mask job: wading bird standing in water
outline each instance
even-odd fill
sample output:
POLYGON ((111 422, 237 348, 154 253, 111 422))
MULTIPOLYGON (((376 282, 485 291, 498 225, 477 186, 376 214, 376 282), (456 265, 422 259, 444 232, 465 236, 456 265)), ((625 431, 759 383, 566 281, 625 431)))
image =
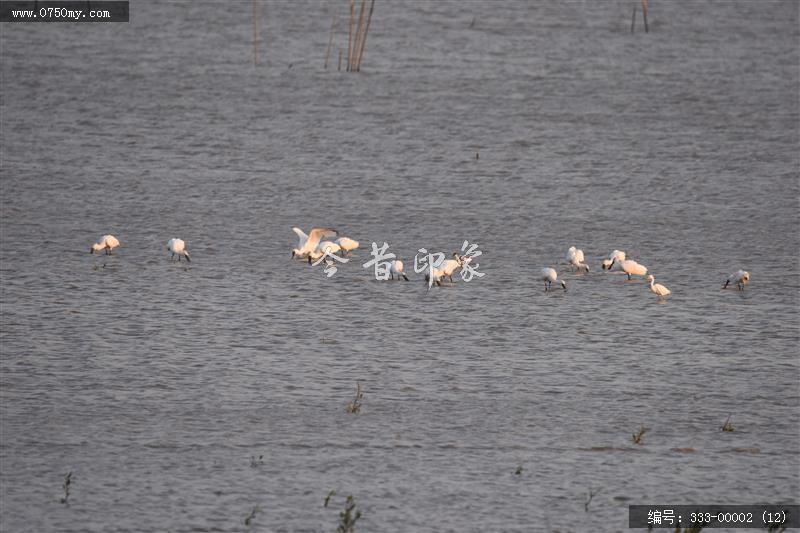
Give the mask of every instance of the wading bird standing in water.
POLYGON ((620 268, 627 274, 628 280, 632 280, 632 275, 643 276, 647 274, 647 268, 643 265, 640 264, 635 261, 630 259, 619 261, 612 259, 611 263, 608 269, 610 270, 615 264, 619 264, 620 268))
POLYGON ((736 283, 740 291, 744 290, 744 285, 749 284, 749 272, 743 270, 739 270, 729 276, 726 281, 724 286, 721 288, 725 289, 731 283, 736 283))
POLYGON ((180 263, 180 258, 182 254, 186 258, 187 262, 190 262, 190 257, 185 245, 184 241, 178 238, 173 238, 168 241, 167 245, 167 249, 172 252, 171 259, 174 259, 175 254, 178 254, 178 260, 180 263))
POLYGON ((112 235, 104 235, 100 240, 100 242, 92 245, 90 249, 90 253, 98 252, 105 249, 107 255, 110 255, 112 249, 117 248, 120 244, 118 239, 112 235))
POLYGON ((566 282, 563 280, 557 280, 558 275, 555 269, 548 267, 540 269, 541 278, 544 282, 545 288, 545 292, 549 290, 552 283, 558 281, 559 281, 564 291, 568 290, 567 289, 566 282))
POLYGON ((391 279, 394 279, 394 276, 397 275, 398 281, 402 275, 402 278, 406 281, 410 281, 407 277, 404 272, 404 263, 400 260, 393 260, 390 264, 390 270, 389 268, 391 279))
POLYGON ((359 247, 359 242, 347 237, 339 237, 335 242, 340 246, 342 255, 349 255, 351 252, 359 247))
POLYGON ((623 261, 626 259, 626 255, 624 251, 614 249, 609 255, 609 256, 602 261, 602 268, 605 270, 610 270, 614 260, 619 261, 623 261))
POLYGON ((652 274, 648 276, 650 291, 659 296, 659 299, 663 301, 665 297, 672 293, 668 288, 661 284, 654 284, 654 277, 652 274))
POLYGON ((567 261, 576 269, 579 271, 585 269, 588 274, 589 270, 589 266, 584 263, 584 252, 572 245, 568 250, 566 257, 567 261))

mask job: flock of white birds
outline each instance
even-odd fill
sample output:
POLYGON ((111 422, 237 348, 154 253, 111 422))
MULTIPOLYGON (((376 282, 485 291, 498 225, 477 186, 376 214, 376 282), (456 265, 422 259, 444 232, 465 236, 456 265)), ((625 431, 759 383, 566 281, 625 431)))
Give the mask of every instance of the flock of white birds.
MULTIPOLYGON (((103 235, 98 243, 93 244, 90 248, 90 253, 105 251, 105 255, 110 255, 112 250, 120 246, 120 242, 114 235, 103 235)), ((191 261, 189 253, 183 240, 178 238, 171 238, 167 243, 167 248, 171 253, 171 259, 174 259, 177 254, 179 262, 183 256, 189 262, 191 261)))
MULTIPOLYGON (((630 281, 635 276, 647 276, 650 291, 658 296, 659 300, 663 300, 672 293, 665 285, 655 283, 655 279, 652 274, 648 275, 647 267, 627 257, 625 252, 615 249, 603 260, 601 265, 604 270, 611 271, 615 269, 624 272, 630 281)), ((576 270, 589 272, 589 266, 584 263, 584 255, 583 251, 573 246, 568 249, 566 257, 568 263, 576 270)), ((744 290, 744 286, 750 281, 749 271, 739 270, 730 275, 722 288, 727 288, 731 283, 736 284, 739 290, 744 290)), ((557 272, 552 268, 542 268, 541 274, 545 284, 545 290, 549 290, 551 284, 557 280, 557 272)), ((566 282, 561 280, 562 289, 566 290, 566 282)))
MULTIPOLYGON (((292 227, 299 240, 297 247, 292 250, 292 258, 306 259, 309 263, 319 260, 327 254, 338 254, 345 256, 359 247, 359 241, 346 237, 340 237, 336 230, 325 228, 314 228, 307 234, 297 227, 292 227), (333 238, 336 240, 322 240, 333 238)), ((609 271, 618 270, 626 274, 629 281, 635 276, 647 276, 650 291, 661 300, 672 293, 665 285, 655 283, 653 274, 647 275, 647 267, 627 257, 625 251, 613 250, 602 262, 602 268, 609 271)), ((470 263, 472 258, 453 252, 453 259, 444 260, 438 267, 430 268, 434 281, 438 286, 445 277, 453 281, 452 275, 470 263)), ((572 245, 567 251, 566 260, 574 271, 589 273, 590 268, 585 262, 584 252, 572 245)), ((167 250, 171 252, 170 260, 174 260, 176 254, 179 262, 183 256, 187 262, 191 260, 185 242, 178 238, 171 238, 167 244, 167 250)), ((109 255, 113 249, 120 246, 120 242, 114 235, 103 235, 99 241, 91 246, 90 253, 105 251, 109 255)), ((564 279, 559 280, 557 271, 551 267, 541 268, 540 274, 546 291, 551 289, 552 283, 558 282, 564 291, 568 290, 564 279)), ((723 290, 734 283, 740 291, 750 280, 749 271, 737 270, 726 279, 723 290)), ((395 259, 389 263, 390 278, 409 280, 404 271, 403 261, 395 259)), ((430 275, 425 275, 426 282, 430 281, 430 275)))

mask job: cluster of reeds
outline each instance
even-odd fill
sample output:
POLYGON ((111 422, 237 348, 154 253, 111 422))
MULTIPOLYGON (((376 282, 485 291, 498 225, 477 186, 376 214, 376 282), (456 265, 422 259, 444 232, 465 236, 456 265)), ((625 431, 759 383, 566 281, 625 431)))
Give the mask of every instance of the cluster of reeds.
MULTIPOLYGON (((346 60, 347 58, 346 71, 351 72, 360 72, 364 51, 374 9, 375 0, 371 0, 368 15, 366 9, 366 4, 367 0, 362 0, 358 17, 356 17, 356 0, 349 0, 348 42, 346 60)), ((324 69, 328 68, 330 53, 338 20, 338 11, 334 13, 331 27, 329 41, 325 56, 324 69)), ((343 52, 340 47, 338 70, 342 69, 343 52)))
POLYGON ((264 464, 263 459, 263 455, 259 455, 257 459, 255 456, 251 456, 250 462, 250 466, 255 468, 264 464))
POLYGON ((357 383, 357 390, 356 395, 353 401, 347 404, 346 409, 348 413, 353 414, 358 414, 362 405, 363 393, 359 383, 357 383))

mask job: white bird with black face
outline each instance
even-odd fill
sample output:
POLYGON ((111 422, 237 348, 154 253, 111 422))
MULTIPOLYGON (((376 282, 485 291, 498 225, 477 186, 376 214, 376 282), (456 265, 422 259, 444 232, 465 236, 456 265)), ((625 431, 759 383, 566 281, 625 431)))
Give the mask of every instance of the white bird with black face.
POLYGON ((735 283, 740 291, 744 290, 744 285, 748 284, 750 277, 749 272, 742 270, 738 270, 732 274, 728 277, 725 284, 723 287, 724 290, 731 283, 735 283))
POLYGON ((186 258, 187 262, 191 261, 188 251, 183 240, 178 238, 173 238, 168 241, 167 245, 167 249, 172 252, 171 261, 177 253, 178 257, 179 262, 182 255, 186 258))
POLYGON ((334 237, 338 236, 338 232, 336 230, 324 228, 313 228, 307 236, 300 228, 294 227, 293 230, 299 237, 299 242, 298 247, 293 249, 292 253, 292 257, 298 257, 303 258, 312 252, 316 251, 321 240, 326 237, 334 237))
POLYGON ((662 300, 668 295, 672 292, 665 286, 661 284, 654 284, 654 276, 649 274, 648 279, 650 283, 649 288, 650 286, 650 291, 659 296, 659 299, 662 300))
POLYGON ((589 266, 584 263, 584 252, 572 245, 568 250, 566 257, 567 261, 576 269, 579 271, 585 269, 588 274, 589 270, 589 266))
POLYGON ((94 244, 90 247, 90 253, 99 252, 102 250, 105 250, 106 254, 110 255, 112 249, 117 248, 120 244, 118 239, 112 235, 103 235, 98 243, 94 244))
POLYGON ((623 261, 626 259, 626 255, 624 251, 617 250, 613 250, 606 259, 603 260, 602 265, 603 270, 610 270, 612 265, 614 261, 623 261))
POLYGON ((343 254, 348 254, 359 247, 359 242, 347 237, 340 237, 335 241, 340 247, 343 254))
POLYGON ((399 280, 401 276, 406 281, 410 281, 407 277, 404 272, 404 266, 403 261, 399 260, 393 260, 390 264, 390 270, 389 268, 391 279, 393 279, 396 274, 399 280))
POLYGON ((609 268, 610 271, 614 264, 618 264, 623 271, 627 274, 628 280, 632 280, 632 275, 643 276, 647 275, 647 268, 633 260, 628 259, 620 261, 613 259, 609 268))
POLYGON ((559 281, 564 291, 568 290, 567 289, 566 282, 563 280, 558 280, 558 275, 556 270, 550 267, 546 267, 541 269, 540 274, 545 286, 545 291, 550 290, 550 287, 553 282, 559 281))

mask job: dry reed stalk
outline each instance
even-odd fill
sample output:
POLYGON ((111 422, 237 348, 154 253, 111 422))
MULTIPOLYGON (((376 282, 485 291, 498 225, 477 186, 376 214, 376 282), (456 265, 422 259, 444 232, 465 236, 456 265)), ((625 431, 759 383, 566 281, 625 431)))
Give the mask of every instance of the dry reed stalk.
POLYGON ((343 52, 341 48, 340 47, 339 52, 338 67, 338 71, 341 71, 342 61, 343 56, 343 52))
POLYGON ((353 54, 352 58, 351 71, 357 71, 358 57, 360 48, 360 44, 363 38, 365 6, 366 0, 362 0, 356 31, 355 40, 353 44, 353 54))
POLYGON ((257 0, 253 0, 253 50, 254 66, 258 66, 258 19, 257 4, 257 0))
POLYGON ((324 68, 327 69, 329 57, 330 52, 336 24, 338 20, 338 11, 339 10, 335 11, 331 27, 328 47, 327 47, 324 65, 324 68))
POLYGON ((350 12, 349 27, 348 44, 347 67, 347 71, 350 71, 351 60, 352 54, 352 37, 354 20, 355 12, 355 0, 350 0, 350 12))
POLYGON ((360 72, 360 69, 363 57, 363 54, 367 37, 371 22, 371 18, 373 13, 375 0, 371 0, 371 2, 369 14, 361 45, 358 57, 358 61, 356 67, 356 71, 360 72))
POLYGON ((635 21, 637 8, 634 4, 631 22, 631 31, 632 35, 635 31, 635 21))
POLYGON ((648 4, 648 0, 641 0, 641 3, 643 11, 643 17, 645 29, 646 33, 649 33, 649 29, 647 19, 648 4))

